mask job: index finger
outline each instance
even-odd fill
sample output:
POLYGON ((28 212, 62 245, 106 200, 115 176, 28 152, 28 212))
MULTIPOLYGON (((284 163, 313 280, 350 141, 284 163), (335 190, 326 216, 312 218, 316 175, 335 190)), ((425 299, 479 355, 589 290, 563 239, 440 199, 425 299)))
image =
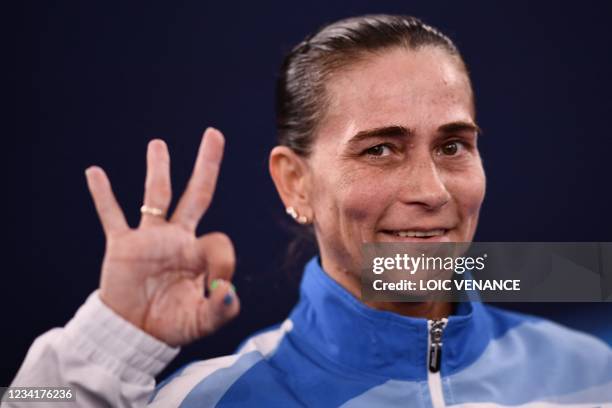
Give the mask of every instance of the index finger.
POLYGON ((212 199, 216 185, 220 166, 223 154, 225 140, 222 134, 219 130, 209 127, 204 133, 202 141, 199 148, 198 153, 192 174, 185 191, 182 196, 170 221, 175 222, 180 224, 191 231, 195 230, 200 219, 208 208, 212 199))
POLYGON ((94 202, 95 207, 104 230, 107 236, 114 232, 119 232, 129 228, 122 211, 113 193, 111 185, 105 172, 100 167, 94 166, 90 166, 85 172, 88 187, 94 202))

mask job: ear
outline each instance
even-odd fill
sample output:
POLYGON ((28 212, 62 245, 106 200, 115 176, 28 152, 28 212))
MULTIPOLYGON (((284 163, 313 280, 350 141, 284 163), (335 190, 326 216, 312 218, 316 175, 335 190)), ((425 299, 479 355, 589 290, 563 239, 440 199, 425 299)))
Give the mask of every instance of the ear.
POLYGON ((313 213, 310 204, 310 169, 304 158, 296 154, 293 150, 286 146, 277 146, 272 149, 269 159, 269 170, 274 183, 285 208, 289 207, 293 207, 300 216, 305 216, 309 220, 313 220, 313 213))

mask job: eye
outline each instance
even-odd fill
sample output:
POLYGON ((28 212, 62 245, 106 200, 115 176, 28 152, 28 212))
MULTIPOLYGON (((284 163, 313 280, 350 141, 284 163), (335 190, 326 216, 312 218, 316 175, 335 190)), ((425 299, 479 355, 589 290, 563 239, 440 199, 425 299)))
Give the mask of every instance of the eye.
POLYGON ((440 146, 437 152, 438 154, 448 156, 453 156, 459 153, 461 149, 465 147, 463 143, 458 141, 449 141, 440 146))
POLYGON ((369 148, 364 151, 364 154, 377 157, 382 157, 390 155, 392 152, 392 147, 386 144, 380 144, 369 148))

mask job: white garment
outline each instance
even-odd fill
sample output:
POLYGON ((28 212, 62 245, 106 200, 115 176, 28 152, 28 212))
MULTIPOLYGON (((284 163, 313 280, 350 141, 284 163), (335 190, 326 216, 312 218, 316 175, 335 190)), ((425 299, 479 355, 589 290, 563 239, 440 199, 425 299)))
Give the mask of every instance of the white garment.
MULTIPOLYGON (((73 387, 77 402, 52 403, 53 407, 73 406, 86 407, 146 407, 155 386, 155 378, 179 352, 179 348, 173 348, 147 334, 122 318, 101 302, 97 292, 92 293, 70 321, 64 328, 55 328, 38 337, 30 348, 22 365, 11 385, 13 387, 43 386, 54 387, 73 387)), ((45 404, 40 402, 20 403, 4 402, 1 407, 33 407, 40 408, 45 404)))

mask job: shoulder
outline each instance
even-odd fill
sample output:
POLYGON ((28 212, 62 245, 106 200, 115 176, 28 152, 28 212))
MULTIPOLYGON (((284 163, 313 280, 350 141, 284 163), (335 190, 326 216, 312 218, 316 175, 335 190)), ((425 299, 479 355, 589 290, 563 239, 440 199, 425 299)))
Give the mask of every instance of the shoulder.
POLYGON ((160 384, 150 401, 150 405, 162 407, 171 406, 196 406, 200 407, 215 406, 236 383, 243 382, 247 377, 252 383, 252 372, 257 371, 257 379, 264 382, 275 381, 272 375, 262 376, 261 366, 266 365, 268 359, 275 351, 284 338, 286 333, 292 328, 291 320, 287 320, 281 324, 256 333, 245 340, 235 354, 197 362, 188 365, 160 384))
POLYGON ((595 337, 566 327, 546 319, 506 310, 486 305, 486 315, 490 329, 491 337, 483 351, 473 363, 462 370, 451 375, 449 385, 457 402, 473 401, 488 402, 492 401, 507 405, 519 405, 531 401, 557 400, 562 395, 568 402, 605 400, 612 397, 612 350, 606 343, 595 337))
POLYGON ((564 326, 546 319, 487 306, 490 312, 490 318, 498 324, 511 326, 492 339, 477 362, 463 373, 469 375, 499 377, 501 385, 508 387, 515 383, 517 392, 522 389, 524 394, 529 394, 528 390, 532 390, 534 395, 548 392, 552 394, 574 392, 612 383, 612 348, 601 340, 593 336, 564 326), (497 367, 494 371, 487 367, 497 367), (500 372, 507 373, 500 376, 500 372))
POLYGON ((557 356, 567 362, 571 362, 576 365, 582 363, 588 364, 592 368, 599 366, 604 363, 611 364, 612 354, 612 348, 602 340, 594 336, 562 325, 547 319, 526 314, 507 310, 492 306, 486 305, 493 330, 494 339, 491 346, 502 349, 509 348, 515 349, 520 348, 531 353, 540 353, 544 355, 557 356))
POLYGON ((503 309, 490 305, 486 305, 493 330, 495 339, 499 342, 517 345, 521 344, 531 350, 537 350, 545 348, 567 356, 574 354, 583 354, 588 361, 587 353, 598 359, 602 357, 612 358, 612 348, 602 340, 594 336, 565 326, 550 320, 531 315, 503 309))

